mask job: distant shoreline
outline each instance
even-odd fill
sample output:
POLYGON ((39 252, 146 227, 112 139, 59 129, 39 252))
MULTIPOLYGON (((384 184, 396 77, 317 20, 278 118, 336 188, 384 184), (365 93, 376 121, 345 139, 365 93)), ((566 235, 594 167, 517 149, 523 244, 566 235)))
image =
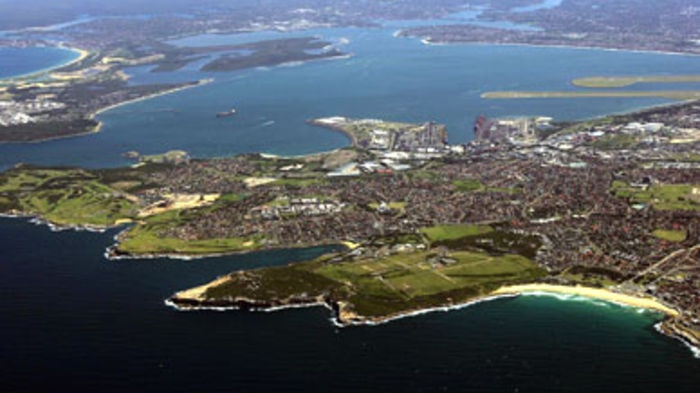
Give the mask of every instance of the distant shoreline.
MULTIPOLYGON (((645 54, 657 54, 673 56, 685 56, 698 57, 700 54, 688 52, 676 52, 660 50, 615 48, 598 46, 583 45, 559 44, 542 44, 511 42, 483 41, 463 41, 433 40, 430 36, 408 35, 400 35, 400 37, 417 39, 423 44, 429 46, 461 45, 502 46, 515 46, 541 48, 568 49, 597 50, 616 52, 625 52, 645 54)), ((405 31, 401 29, 401 34, 405 31)))
MULTIPOLYGON (((92 113, 88 116, 89 119, 94 120, 96 116, 115 108, 145 100, 178 92, 184 90, 204 85, 213 81, 213 79, 203 79, 194 84, 182 86, 152 94, 114 104, 97 110, 92 113)), ((81 132, 56 136, 52 136, 26 141, 16 141, 0 142, 0 145, 7 144, 35 144, 70 138, 77 137, 81 137, 101 132, 105 122, 98 121, 96 125, 91 129, 81 132)))
MULTIPOLYGON (((131 104, 161 96, 163 96, 181 91, 192 88, 205 85, 212 82, 214 79, 203 79, 194 84, 182 86, 147 95, 118 103, 101 108, 90 114, 89 118, 94 120, 99 115, 110 110, 123 106, 131 104)), ((71 135, 66 137, 75 136, 79 136, 96 133, 100 132, 104 124, 102 121, 98 121, 98 123, 94 129, 85 133, 71 135)), ((36 142, 42 142, 46 140, 33 141, 36 142)))
POLYGON ((110 110, 123 106, 146 100, 153 98, 170 94, 187 89, 205 85, 212 82, 214 79, 202 79, 195 83, 170 89, 147 95, 118 103, 110 105, 106 107, 101 108, 97 110, 90 115, 90 118, 92 118, 110 110))

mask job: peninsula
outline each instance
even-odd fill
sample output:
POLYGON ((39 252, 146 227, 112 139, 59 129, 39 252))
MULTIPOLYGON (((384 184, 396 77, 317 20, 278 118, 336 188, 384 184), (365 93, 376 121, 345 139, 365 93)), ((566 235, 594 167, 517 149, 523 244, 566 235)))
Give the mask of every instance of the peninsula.
POLYGON ((327 246, 328 253, 315 260, 290 265, 237 272, 206 285, 174 294, 167 303, 181 309, 221 308, 260 309, 322 305, 332 309, 335 321, 341 325, 373 324, 434 309, 449 309, 494 296, 508 296, 537 287, 521 287, 529 284, 592 288, 573 292, 660 310, 667 315, 660 329, 697 346, 700 331, 698 294, 700 244, 700 104, 693 102, 575 123, 558 123, 546 118, 496 119, 481 117, 475 122, 475 140, 467 145, 450 145, 445 127, 433 122, 415 124, 338 116, 308 121, 347 133, 355 143, 349 148, 313 156, 288 158, 250 154, 229 158, 197 160, 182 152, 145 157, 134 167, 96 170, 18 166, 0 175, 0 212, 38 217, 58 227, 108 228, 129 223, 106 253, 109 258, 172 257, 189 258, 272 249, 327 246))

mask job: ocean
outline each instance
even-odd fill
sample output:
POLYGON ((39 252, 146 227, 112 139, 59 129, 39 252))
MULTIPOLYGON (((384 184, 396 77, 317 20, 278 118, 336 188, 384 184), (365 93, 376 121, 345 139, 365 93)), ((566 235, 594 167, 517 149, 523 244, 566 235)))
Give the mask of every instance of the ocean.
POLYGON ((90 390, 102 392, 130 391, 149 392, 292 392, 335 391, 342 392, 387 391, 420 392, 451 391, 470 392, 664 392, 672 385, 674 392, 695 392, 700 381, 700 363, 682 343, 657 333, 652 327, 660 318, 659 314, 583 298, 561 298, 550 296, 526 296, 480 303, 458 311, 432 313, 373 327, 336 328, 325 308, 299 309, 268 313, 234 312, 179 312, 164 306, 163 300, 178 290, 208 281, 233 270, 284 264, 318 256, 324 249, 290 250, 187 261, 165 259, 108 261, 101 255, 116 233, 54 232, 21 219, 0 219, 0 309, 2 313, 0 355, 3 392, 90 390))
POLYGON ((34 47, 20 48, 0 47, 0 80, 2 79, 35 73, 59 66, 79 58, 79 54, 75 51, 67 49, 50 47, 34 47))
MULTIPOLYGON (((456 311, 430 313, 374 327, 337 328, 330 322, 328 310, 316 308, 266 313, 232 312, 177 312, 162 302, 175 291, 201 284, 233 270, 284 264, 314 257, 325 249, 286 250, 186 261, 163 259, 108 261, 102 255, 118 230, 99 233, 68 231, 56 233, 22 219, 1 218, 0 223, 0 308, 2 312, 0 358, 3 392, 87 390, 157 392, 201 391, 270 392, 460 391, 467 392, 647 392, 695 392, 700 381, 700 361, 680 342, 657 333, 653 327, 661 315, 580 297, 524 296, 481 303, 456 311)), ((129 150, 153 153, 181 147, 202 158, 256 151, 288 155, 312 153, 348 145, 343 135, 304 124, 307 118, 338 115, 408 121, 436 121, 448 124, 451 142, 458 143, 471 139, 471 124, 476 116, 544 115, 563 120, 580 119, 667 102, 663 100, 637 99, 534 100, 490 101, 479 98, 481 93, 492 90, 572 90, 571 78, 595 75, 694 74, 700 65, 700 57, 581 49, 486 45, 428 46, 414 39, 394 38, 392 29, 327 29, 309 32, 331 40, 353 54, 352 58, 208 75, 191 68, 174 73, 152 74, 142 67, 131 69, 132 83, 214 77, 214 83, 111 110, 98 116, 105 123, 102 133, 35 144, 0 145, 0 169, 22 162, 103 167, 128 164, 120 154, 129 150), (238 115, 217 120, 214 113, 236 106, 238 115)), ((248 35, 193 37, 179 43, 202 45, 277 36, 274 32, 248 35)), ((51 64, 37 62, 39 69, 51 64)), ((687 84, 672 88, 693 88, 687 84)))

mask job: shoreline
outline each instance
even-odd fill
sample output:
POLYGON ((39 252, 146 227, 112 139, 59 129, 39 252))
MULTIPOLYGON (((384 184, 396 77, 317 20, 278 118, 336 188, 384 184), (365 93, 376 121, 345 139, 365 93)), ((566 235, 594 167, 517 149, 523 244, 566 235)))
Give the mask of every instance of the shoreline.
POLYGON ((54 136, 32 140, 26 141, 0 141, 0 146, 2 145, 35 144, 77 137, 82 137, 98 133, 101 131, 103 124, 102 122, 98 122, 92 129, 83 132, 71 134, 54 136))
POLYGON ((59 43, 58 48, 66 49, 72 51, 76 52, 80 55, 75 59, 56 68, 61 68, 69 66, 80 62, 89 56, 91 52, 88 50, 76 47, 64 45, 63 43, 59 43))
POLYGON ((78 54, 78 57, 58 64, 27 73, 1 78, 0 79, 0 83, 13 83, 36 78, 53 71, 79 63, 89 56, 91 52, 85 49, 63 45, 61 42, 57 45, 51 46, 52 45, 34 46, 36 48, 54 48, 73 52, 78 54))
MULTIPOLYGON (((331 117, 327 117, 325 118, 320 118, 310 119, 306 120, 306 124, 316 127, 323 128, 335 132, 339 133, 343 135, 348 139, 350 143, 350 147, 354 148, 358 147, 358 143, 357 136, 351 132, 347 131, 342 127, 334 124, 324 123, 323 120, 333 118, 331 117)), ((346 121, 350 119, 343 117, 346 121)))
POLYGON ((293 309, 319 307, 324 307, 331 312, 330 322, 335 326, 341 328, 368 326, 379 326, 394 321, 439 312, 447 312, 464 309, 478 304, 497 300, 510 299, 534 294, 557 295, 563 294, 583 297, 602 301, 620 306, 653 311, 664 315, 664 320, 654 324, 654 329, 659 333, 679 341, 689 349, 695 357, 700 359, 700 345, 680 329, 673 325, 681 317, 682 313, 654 298, 616 292, 608 289, 576 286, 535 283, 503 286, 488 294, 469 299, 458 303, 405 311, 381 317, 367 317, 358 315, 351 311, 344 310, 346 302, 315 298, 308 301, 291 302, 264 306, 248 299, 230 299, 219 304, 206 304, 206 300, 203 296, 206 290, 227 280, 228 275, 224 275, 211 282, 175 293, 163 301, 165 305, 181 312, 202 311, 213 311, 222 312, 226 311, 271 312, 293 309))
MULTIPOLYGON (((119 107, 128 105, 158 97, 174 93, 188 89, 205 85, 213 82, 213 79, 203 79, 194 84, 182 86, 133 99, 107 106, 99 109, 91 113, 88 117, 89 119, 93 120, 101 114, 119 107)), ((101 132, 105 122, 98 121, 96 126, 92 130, 82 133, 50 138, 46 138, 33 141, 30 143, 40 143, 56 139, 60 139, 79 136, 84 136, 101 132)))
POLYGON ((15 219, 27 219, 27 222, 39 226, 47 226, 51 232, 59 232, 68 231, 83 232, 104 233, 109 230, 119 227, 124 224, 115 224, 110 226, 90 225, 60 224, 53 223, 45 219, 39 215, 14 211, 7 213, 0 213, 0 218, 15 219))
MULTIPOLYGON (((186 261, 191 261, 209 258, 213 258, 237 255, 243 255, 262 252, 281 250, 296 250, 323 247, 343 247, 350 248, 346 241, 331 242, 317 244, 283 245, 272 247, 264 247, 256 249, 214 253, 197 254, 173 253, 124 254, 120 255, 114 254, 120 243, 119 237, 131 228, 128 227, 113 236, 114 243, 106 248, 103 254, 104 258, 111 261, 146 259, 166 259, 186 261)), ((106 230, 119 227, 125 224, 120 224, 106 229, 106 230)), ((211 282, 202 286, 214 284, 211 282)))
POLYGON ((597 46, 583 45, 551 44, 539 44, 529 43, 483 41, 479 40, 475 41, 449 41, 437 40, 433 41, 433 38, 429 36, 409 35, 403 35, 402 37, 418 39, 423 44, 429 46, 461 45, 500 46, 515 46, 541 48, 596 50, 616 52, 626 52, 644 54, 652 54, 672 56, 682 56, 699 57, 700 53, 680 52, 676 52, 660 50, 638 49, 628 49, 597 46))
MULTIPOLYGON (((537 283, 524 284, 503 286, 485 295, 479 296, 457 303, 419 309, 409 310, 380 317, 366 317, 352 313, 353 319, 345 319, 337 315, 338 322, 343 326, 374 325, 386 323, 397 319, 425 314, 435 311, 448 311, 458 309, 489 300, 505 298, 511 298, 527 294, 545 293, 550 294, 564 294, 585 297, 591 299, 601 300, 621 306, 652 310, 663 314, 669 317, 678 317, 682 314, 677 310, 662 303, 658 299, 616 292, 607 289, 579 286, 557 285, 537 283)), ((183 301, 199 302, 204 301, 203 295, 207 289, 218 285, 226 281, 229 276, 220 276, 215 280, 199 286, 176 292, 169 299, 175 308, 186 310, 191 309, 207 309, 213 306, 199 305, 188 305, 184 307, 179 306, 170 299, 179 299, 183 301)), ((239 309, 239 306, 214 306, 219 309, 224 308, 239 309)), ((333 306, 340 306, 339 314, 343 313, 341 302, 334 302, 333 306)), ((283 305, 273 307, 281 309, 287 307, 283 305)), ((266 307, 257 307, 266 311, 266 307)))
POLYGON ((203 86, 210 83, 214 81, 214 79, 211 78, 207 79, 203 79, 199 80, 195 83, 177 87, 159 92, 128 100, 101 108, 95 111, 90 114, 89 118, 93 119, 97 116, 103 113, 113 109, 153 98, 170 94, 196 87, 203 86))
POLYGON ((654 310, 671 317, 677 317, 681 315, 679 311, 651 297, 644 297, 612 291, 608 289, 579 286, 573 286, 533 283, 535 284, 529 284, 506 286, 499 288, 491 294, 524 294, 541 293, 560 294, 580 296, 604 301, 624 306, 654 310))
MULTIPOLYGON (((154 98, 205 85, 211 83, 215 79, 202 79, 193 84, 181 86, 129 100, 118 103, 101 108, 89 114, 87 118, 91 120, 95 120, 96 116, 113 109, 123 106, 154 98)), ((82 132, 64 135, 46 137, 28 141, 8 141, 6 142, 0 141, 0 145, 8 144, 36 144, 58 140, 78 137, 82 137, 101 132, 104 125, 103 121, 97 121, 97 124, 89 130, 82 132)))

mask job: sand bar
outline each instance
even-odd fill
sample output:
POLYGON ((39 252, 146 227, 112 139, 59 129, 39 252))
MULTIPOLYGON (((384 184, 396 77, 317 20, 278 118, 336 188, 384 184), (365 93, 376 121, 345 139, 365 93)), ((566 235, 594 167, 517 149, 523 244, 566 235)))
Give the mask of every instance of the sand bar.
POLYGON ((203 300, 205 299, 204 295, 208 289, 224 283, 228 281, 231 278, 227 275, 218 278, 214 281, 206 284, 189 289, 178 292, 173 296, 179 299, 190 300, 203 300))

